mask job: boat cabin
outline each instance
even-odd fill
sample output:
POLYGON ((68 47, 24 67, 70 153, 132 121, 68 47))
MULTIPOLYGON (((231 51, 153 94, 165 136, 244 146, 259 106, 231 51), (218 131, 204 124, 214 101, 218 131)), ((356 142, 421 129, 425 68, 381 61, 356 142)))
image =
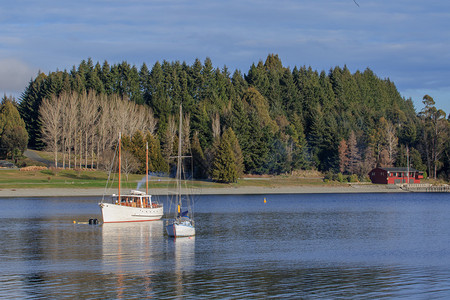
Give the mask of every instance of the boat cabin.
POLYGON ((120 195, 120 202, 119 200, 119 196, 115 194, 112 195, 113 199, 113 203, 118 205, 125 206, 143 208, 155 208, 159 206, 159 204, 157 203, 152 202, 152 196, 147 194, 143 192, 133 190, 128 194, 126 194, 120 195))
POLYGON ((372 182, 378 184, 400 184, 404 183, 415 184, 420 183, 420 180, 423 179, 423 172, 411 168, 401 167, 391 167, 383 168, 379 167, 372 170, 368 174, 372 182))

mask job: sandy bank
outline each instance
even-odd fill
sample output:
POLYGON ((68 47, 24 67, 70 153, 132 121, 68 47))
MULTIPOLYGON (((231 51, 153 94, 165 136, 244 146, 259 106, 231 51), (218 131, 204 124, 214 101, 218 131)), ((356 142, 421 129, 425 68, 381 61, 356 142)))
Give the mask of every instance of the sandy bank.
MULTIPOLYGON (((342 186, 292 186, 269 188, 271 187, 241 187, 237 188, 233 187, 215 188, 206 188, 195 192, 204 195, 211 194, 219 195, 228 194, 242 195, 247 194, 286 194, 321 193, 381 193, 406 192, 394 186, 380 185, 356 185, 342 186)), ((44 197, 53 196, 57 197, 68 196, 102 196, 106 190, 102 189, 88 189, 58 188, 53 188, 37 189, 0 189, 0 197, 44 197)), ((163 195, 167 194, 167 189, 152 189, 151 194, 158 195, 163 195)))

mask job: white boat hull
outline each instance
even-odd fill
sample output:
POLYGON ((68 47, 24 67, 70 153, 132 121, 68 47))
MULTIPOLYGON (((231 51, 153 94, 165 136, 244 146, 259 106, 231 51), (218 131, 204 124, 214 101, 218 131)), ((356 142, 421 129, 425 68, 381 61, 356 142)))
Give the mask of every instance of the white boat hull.
POLYGON ((102 213, 104 223, 129 222, 138 222, 159 220, 163 215, 163 207, 150 208, 146 208, 132 207, 107 203, 99 203, 102 213))
POLYGON ((179 224, 175 223, 172 223, 168 225, 167 224, 166 229, 167 233, 169 237, 183 237, 194 236, 195 234, 195 227, 193 226, 189 223, 187 224, 183 223, 179 224))

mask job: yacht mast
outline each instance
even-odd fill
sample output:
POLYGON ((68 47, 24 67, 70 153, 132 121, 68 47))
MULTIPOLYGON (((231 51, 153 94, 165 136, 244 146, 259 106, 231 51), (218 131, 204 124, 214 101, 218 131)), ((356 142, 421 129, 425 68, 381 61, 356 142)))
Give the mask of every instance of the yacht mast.
POLYGON ((146 195, 148 195, 148 141, 146 144, 146 195))
POLYGON ((180 103, 179 130, 178 150, 177 163, 177 175, 176 173, 177 180, 177 184, 178 210, 178 214, 180 217, 181 211, 181 187, 180 183, 181 177, 181 164, 182 152, 181 154, 182 148, 182 106, 180 103))
POLYGON ((118 165, 118 201, 120 205, 121 203, 121 167, 121 132, 119 132, 119 136, 118 147, 119 147, 118 152, 119 156, 118 165))

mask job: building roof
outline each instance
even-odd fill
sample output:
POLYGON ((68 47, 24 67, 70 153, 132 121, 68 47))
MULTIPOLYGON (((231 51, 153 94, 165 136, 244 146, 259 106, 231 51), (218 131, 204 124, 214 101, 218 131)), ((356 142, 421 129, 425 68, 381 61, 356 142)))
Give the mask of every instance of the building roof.
MULTIPOLYGON (((377 167, 380 169, 387 170, 385 171, 392 172, 407 172, 408 170, 408 168, 406 167, 377 167)), ((409 168, 409 171, 412 172, 421 172, 413 168, 409 168)))
POLYGON ((3 168, 16 168, 16 166, 11 162, 9 162, 4 160, 0 160, 0 167, 3 168))

